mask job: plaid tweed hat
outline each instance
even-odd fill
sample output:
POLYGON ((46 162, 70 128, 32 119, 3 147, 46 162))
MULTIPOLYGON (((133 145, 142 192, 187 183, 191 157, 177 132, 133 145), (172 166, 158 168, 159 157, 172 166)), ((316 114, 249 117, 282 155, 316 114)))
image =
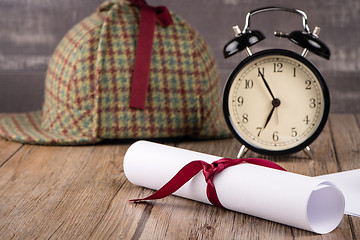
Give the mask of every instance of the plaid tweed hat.
POLYGON ((220 86, 214 58, 204 39, 188 24, 181 18, 163 7, 152 7, 146 4, 144 0, 128 2, 104 2, 97 11, 73 27, 58 44, 49 63, 45 84, 45 97, 42 111, 18 114, 0 120, 0 136, 7 139, 24 143, 54 145, 73 145, 95 143, 105 139, 151 138, 187 136, 205 138, 226 137, 230 135, 226 127, 220 120, 220 86), (141 34, 149 34, 147 16, 151 14, 154 27, 148 40, 146 35, 140 42, 141 34), (149 59, 148 66, 142 67, 147 62, 142 52, 147 50, 149 59), (168 21, 165 25, 162 19, 163 12, 168 21), (150 42, 152 46, 145 46, 150 42), (135 80, 135 75, 140 78, 135 80))

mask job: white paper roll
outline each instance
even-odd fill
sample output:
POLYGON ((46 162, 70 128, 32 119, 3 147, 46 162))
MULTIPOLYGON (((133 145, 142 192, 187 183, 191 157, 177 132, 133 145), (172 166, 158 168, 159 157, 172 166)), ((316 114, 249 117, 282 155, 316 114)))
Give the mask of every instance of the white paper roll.
MULTIPOLYGON (((327 233, 335 229, 342 219, 345 203, 343 195, 339 189, 330 182, 292 173, 259 166, 251 164, 243 163, 226 169, 215 176, 213 181, 220 201, 225 208, 281 223, 322 234, 327 233)), ((201 160, 209 163, 223 158, 215 156, 144 141, 138 141, 130 146, 124 157, 124 171, 126 176, 131 183, 141 186, 157 190, 170 180, 180 169, 190 162, 196 160, 201 160)), ((203 175, 200 171, 197 175, 174 193, 175 195, 210 204, 206 194, 206 183, 203 175)), ((142 196, 133 196, 137 198, 142 196)))
POLYGON ((360 187, 359 189, 360 181, 360 169, 351 170, 337 173, 336 173, 319 176, 315 177, 324 181, 330 181, 336 185, 342 192, 344 196, 345 200, 345 214, 351 215, 353 216, 360 217, 360 187))

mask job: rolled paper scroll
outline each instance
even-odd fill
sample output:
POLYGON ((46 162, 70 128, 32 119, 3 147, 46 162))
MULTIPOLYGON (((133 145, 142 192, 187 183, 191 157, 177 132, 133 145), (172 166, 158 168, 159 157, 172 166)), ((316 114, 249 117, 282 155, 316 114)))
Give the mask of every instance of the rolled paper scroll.
POLYGON ((335 184, 342 192, 344 196, 345 200, 345 214, 351 215, 353 216, 360 217, 360 169, 355 169, 353 170, 345 171, 337 173, 329 174, 315 177, 318 179, 329 181, 335 184))
MULTIPOLYGON (((321 234, 327 233, 335 229, 342 219, 345 203, 343 195, 339 189, 330 182, 310 177, 247 163, 243 163, 225 169, 214 177, 213 182, 220 202, 225 208, 306 230, 321 234)), ((145 141, 138 141, 130 146, 124 157, 124 172, 129 181, 133 184, 157 190, 165 184, 181 169, 187 164, 196 160, 200 160, 210 163, 222 158, 222 157, 210 155, 145 141)), ((200 172, 173 194, 178 196, 210 204, 206 192, 207 185, 201 172, 200 172)))

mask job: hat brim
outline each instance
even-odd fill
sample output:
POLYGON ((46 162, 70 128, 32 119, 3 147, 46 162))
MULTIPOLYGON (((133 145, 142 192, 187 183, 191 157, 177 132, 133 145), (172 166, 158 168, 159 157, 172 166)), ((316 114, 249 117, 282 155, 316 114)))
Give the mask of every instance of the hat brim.
POLYGON ((0 119, 0 136, 6 139, 18 142, 31 144, 54 145, 79 145, 92 144, 101 141, 101 139, 87 136, 78 136, 53 133, 47 131, 41 128, 42 115, 41 111, 27 113, 15 114, 1 118, 0 119))

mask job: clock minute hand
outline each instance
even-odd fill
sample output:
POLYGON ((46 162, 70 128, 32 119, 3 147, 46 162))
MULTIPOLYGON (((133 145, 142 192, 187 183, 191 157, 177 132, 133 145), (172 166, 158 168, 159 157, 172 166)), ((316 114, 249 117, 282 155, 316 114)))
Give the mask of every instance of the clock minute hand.
POLYGON ((273 100, 275 99, 275 98, 267 82, 264 77, 264 76, 261 72, 260 70, 259 73, 265 85, 273 100))

